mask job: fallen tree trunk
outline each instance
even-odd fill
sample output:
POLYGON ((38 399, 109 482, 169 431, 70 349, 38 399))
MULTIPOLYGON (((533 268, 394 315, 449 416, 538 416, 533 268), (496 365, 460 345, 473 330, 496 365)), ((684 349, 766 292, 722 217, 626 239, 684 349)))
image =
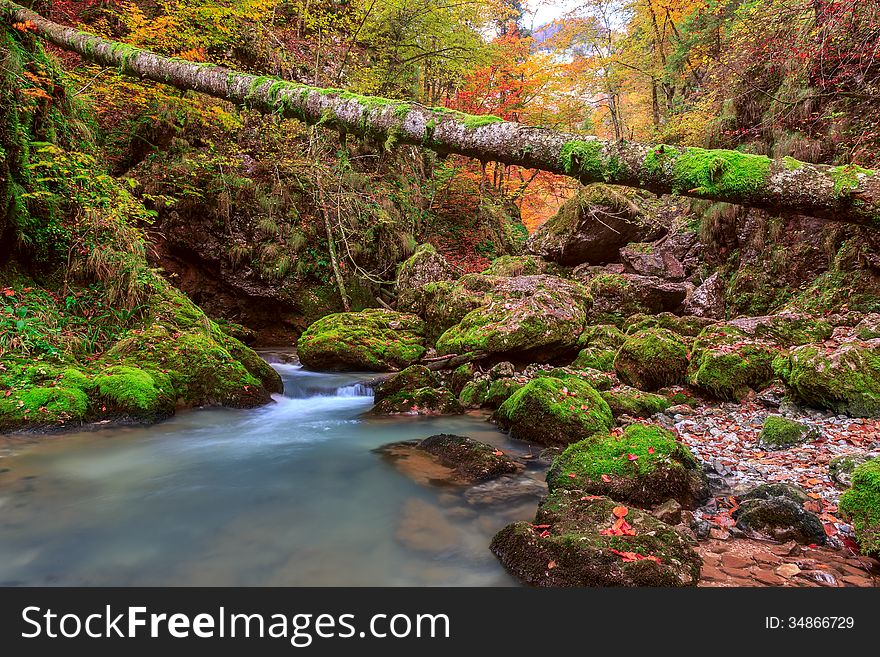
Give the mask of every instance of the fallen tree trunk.
POLYGON ((261 111, 316 124, 347 134, 378 138, 386 143, 415 144, 444 154, 451 153, 570 176, 586 184, 598 182, 633 187, 660 194, 675 194, 778 211, 795 212, 829 219, 880 227, 880 173, 853 165, 835 167, 805 163, 789 158, 780 160, 728 150, 711 150, 605 140, 504 121, 496 117, 470 115, 443 108, 428 108, 415 103, 359 95, 341 90, 311 87, 270 77, 245 74, 214 65, 189 62, 94 36, 50 21, 8 0, 0 0, 0 9, 8 23, 30 23, 32 31, 61 48, 78 53, 82 57, 130 75, 205 94, 261 111))

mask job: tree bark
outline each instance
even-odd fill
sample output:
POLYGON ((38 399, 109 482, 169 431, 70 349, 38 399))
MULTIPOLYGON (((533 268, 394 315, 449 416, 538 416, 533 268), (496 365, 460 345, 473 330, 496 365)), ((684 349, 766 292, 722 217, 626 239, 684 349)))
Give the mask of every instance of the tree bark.
POLYGON ((343 90, 312 87, 275 78, 239 73, 225 68, 167 57, 57 24, 7 0, 0 0, 0 10, 8 23, 32 22, 35 33, 56 45, 102 65, 116 67, 123 73, 216 97, 261 111, 316 124, 344 133, 376 138, 388 142, 417 145, 445 154, 451 153, 570 176, 586 184, 600 182, 643 189, 658 194, 675 194, 778 211, 786 211, 880 228, 880 172, 849 166, 834 167, 801 162, 788 158, 779 160, 727 150, 710 150, 607 140, 504 121, 496 117, 470 115, 443 108, 428 108, 416 103, 357 95, 343 90))

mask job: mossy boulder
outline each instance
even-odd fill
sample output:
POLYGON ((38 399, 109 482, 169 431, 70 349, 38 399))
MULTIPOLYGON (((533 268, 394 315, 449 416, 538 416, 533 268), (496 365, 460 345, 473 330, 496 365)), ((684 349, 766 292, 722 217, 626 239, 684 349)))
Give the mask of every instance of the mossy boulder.
POLYGON ((581 349, 576 358, 572 363, 570 367, 584 369, 588 368, 608 372, 613 371, 613 363, 617 350, 627 338, 615 325, 592 325, 585 328, 578 340, 578 345, 581 349))
POLYGON ((622 381, 641 390, 652 391, 664 387, 680 383, 684 380, 688 366, 688 351, 686 346, 677 335, 666 329, 649 329, 631 335, 619 349, 614 362, 614 368, 622 381))
POLYGON ((690 288, 688 283, 667 281, 657 278, 632 274, 604 273, 595 273, 584 277, 585 284, 593 300, 590 316, 591 323, 612 323, 622 325, 629 316, 636 314, 653 314, 677 310, 685 299, 690 288))
POLYGON ((839 507, 844 517, 852 523, 858 543, 862 553, 880 558, 880 459, 874 459, 857 466, 852 474, 852 487, 844 493, 840 500, 839 507))
POLYGON ((505 255, 493 260, 489 267, 482 272, 483 275, 490 276, 512 277, 545 274, 558 275, 562 272, 562 268, 539 257, 532 255, 505 255))
POLYGON ((621 504, 609 498, 585 496, 582 491, 556 490, 539 507, 534 523, 520 522, 506 526, 493 538, 490 549, 510 573, 528 585, 546 587, 620 586, 661 586, 668 587, 695 586, 699 580, 702 561, 689 539, 665 523, 638 509, 629 508, 625 517, 632 535, 614 535, 611 531, 618 519, 614 512, 621 504))
POLYGON ((602 349, 591 347, 587 347, 580 350, 576 358, 571 364, 571 368, 586 369, 593 369, 605 372, 610 372, 614 371, 614 360, 617 352, 613 349, 602 349))
POLYGON ((856 468, 864 463, 877 458, 877 454, 863 454, 856 453, 836 457, 831 460, 828 465, 829 475, 832 481, 840 487, 849 488, 852 484, 852 475, 856 468))
POLYGON ((880 338, 863 342, 845 343, 833 349, 818 345, 805 345, 793 348, 788 354, 777 357, 773 362, 774 370, 783 380, 789 393, 798 401, 810 406, 856 417, 880 417, 880 338))
POLYGON ((601 393, 602 397, 608 404, 615 418, 625 415, 636 417, 647 418, 657 413, 664 411, 672 405, 671 401, 662 395, 644 392, 628 386, 620 386, 601 393))
POLYGON ((339 313, 326 316, 311 325, 300 337, 297 344, 300 361, 307 367, 320 370, 379 371, 390 371, 402 369, 417 361, 425 351, 424 340, 425 324, 418 316, 381 309, 370 309, 359 312, 339 313))
POLYGON ((827 321, 807 315, 792 313, 754 317, 748 317, 731 320, 728 325, 738 328, 751 337, 769 341, 784 347, 789 347, 824 341, 832 335, 833 327, 827 321))
POLYGON ((398 267, 395 287, 398 297, 398 302, 405 305, 410 304, 414 301, 413 296, 420 287, 427 284, 453 280, 458 278, 458 273, 449 263, 444 256, 439 253, 433 245, 427 243, 418 246, 412 255, 398 267))
POLYGON ((462 354, 472 352, 482 352, 504 357, 541 362, 574 350, 578 339, 586 323, 586 314, 590 301, 589 296, 580 284, 549 276, 525 276, 509 279, 505 286, 496 289, 497 298, 465 315, 460 322, 443 333, 437 340, 436 347, 439 354, 462 354))
POLYGON ((619 383, 613 373, 608 373, 597 369, 589 368, 559 367, 545 372, 541 372, 538 376, 548 376, 565 380, 574 380, 586 383, 598 391, 610 390, 615 384, 619 383))
POLYGON ((461 404, 466 408, 480 408, 485 404, 487 397, 491 381, 487 376, 474 379, 466 384, 463 388, 458 397, 461 404))
POLYGON ((494 379, 490 384, 486 393, 483 405, 492 408, 498 408, 514 393, 526 384, 521 380, 513 377, 494 379))
POLYGON ((778 348, 768 342, 755 340, 748 337, 736 328, 720 325, 706 330, 697 338, 693 346, 688 371, 688 380, 691 385, 710 396, 724 400, 739 401, 751 390, 762 390, 774 380, 773 359, 780 353, 778 348))
POLYGON ((860 321, 854 328, 855 336, 860 340, 866 341, 880 338, 880 313, 870 313, 860 321))
POLYGON ((465 437, 447 434, 438 434, 425 439, 418 443, 417 448, 436 456, 441 464, 454 469, 464 480, 473 483, 489 480, 505 474, 512 474, 522 470, 523 466, 493 446, 465 437))
POLYGON ((169 375, 158 371, 149 371, 129 366, 115 366, 107 369, 95 377, 94 382, 100 399, 111 411, 134 418, 154 421, 172 415, 175 406, 174 389, 169 375))
POLYGON ((637 314, 628 317, 624 322, 623 326, 626 333, 631 334, 652 328, 661 328, 669 330, 681 336, 696 337, 708 327, 716 323, 716 320, 703 317, 691 316, 678 316, 668 312, 664 312, 655 315, 637 314))
POLYGON ((699 464, 687 448, 668 430, 653 424, 631 424, 620 435, 600 434, 571 445, 554 460, 547 475, 548 485, 551 491, 558 489, 578 490, 597 495, 607 495, 621 501, 641 506, 652 506, 669 499, 676 499, 684 508, 694 508, 708 497, 707 480, 699 464))
POLYGON ((539 377, 531 381, 511 395, 499 408, 494 415, 500 427, 510 431, 512 438, 549 446, 564 446, 600 432, 605 432, 612 426, 613 420, 610 408, 597 391, 587 383, 573 379, 561 379, 549 377, 539 377))
POLYGON ((788 419, 779 415, 771 415, 766 418, 759 436, 758 444, 762 449, 771 450, 781 450, 790 448, 818 438, 820 432, 815 428, 798 421, 788 419))
POLYGON ((502 285, 506 279, 499 277, 492 277, 479 274, 467 274, 454 281, 442 281, 423 285, 400 297, 397 306, 399 311, 415 314, 424 319, 427 339, 434 341, 449 328, 457 324, 470 312, 499 297, 495 293, 495 288, 502 285))
POLYGON ((448 377, 448 387, 458 396, 464 387, 473 379, 477 370, 473 363, 466 363, 457 367, 448 377))
POLYGON ((403 370, 377 386, 374 391, 374 406, 370 413, 377 415, 393 415, 397 414, 420 415, 438 415, 463 413, 464 409, 454 394, 448 389, 442 386, 438 377, 424 366, 414 365, 403 370))

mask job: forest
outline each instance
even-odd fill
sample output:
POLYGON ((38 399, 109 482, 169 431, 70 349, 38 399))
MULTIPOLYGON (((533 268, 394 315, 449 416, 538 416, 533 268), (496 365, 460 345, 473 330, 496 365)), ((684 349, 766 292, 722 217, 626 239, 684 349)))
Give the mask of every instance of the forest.
POLYGON ((869 0, 0 0, 0 506, 0 584, 645 587, 871 587, 880 584, 880 175, 880 1, 869 0))

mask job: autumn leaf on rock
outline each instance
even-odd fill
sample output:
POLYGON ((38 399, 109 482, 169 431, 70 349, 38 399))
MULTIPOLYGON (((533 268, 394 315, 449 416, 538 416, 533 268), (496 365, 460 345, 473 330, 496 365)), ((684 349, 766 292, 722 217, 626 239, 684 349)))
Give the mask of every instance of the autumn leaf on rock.
POLYGON ((613 512, 614 515, 619 518, 622 518, 626 516, 628 512, 628 508, 622 505, 614 507, 613 512))
POLYGON ((601 476, 601 480, 605 483, 610 483, 611 481, 611 477, 607 474, 602 474, 601 476))

